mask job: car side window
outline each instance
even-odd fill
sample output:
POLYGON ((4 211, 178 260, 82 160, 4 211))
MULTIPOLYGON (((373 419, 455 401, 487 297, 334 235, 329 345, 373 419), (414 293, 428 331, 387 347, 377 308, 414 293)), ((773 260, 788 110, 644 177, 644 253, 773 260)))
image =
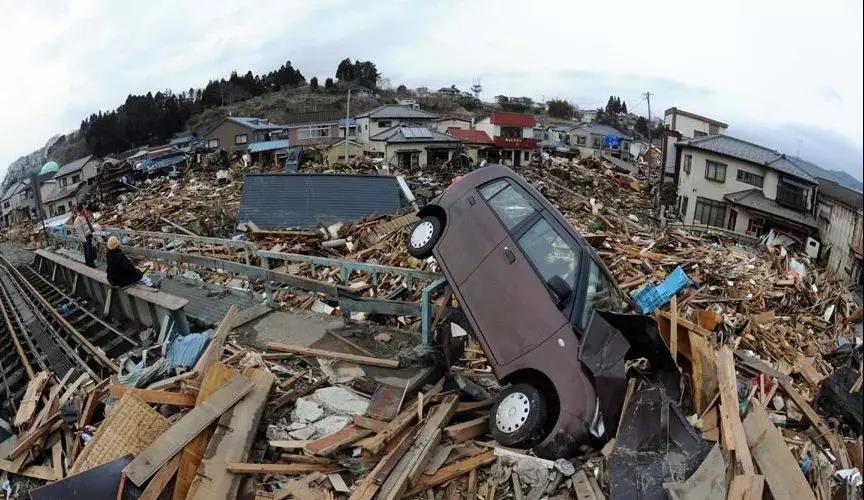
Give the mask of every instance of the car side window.
POLYGON ((545 284, 551 288, 555 287, 552 281, 558 276, 569 288, 570 295, 566 298, 568 302, 572 297, 575 286, 578 262, 580 251, 577 246, 561 236, 546 219, 540 218, 519 238, 517 242, 523 253, 540 275, 545 284))
POLYGON ((508 230, 512 230, 518 225, 532 215, 536 211, 531 202, 530 199, 517 190, 505 179, 500 179, 491 183, 481 187, 479 191, 490 207, 498 216, 508 230))
POLYGON ((592 311, 597 310, 616 312, 620 313, 627 311, 628 305, 626 301, 615 284, 597 263, 593 259, 589 259, 587 284, 584 304, 579 314, 579 325, 583 328, 587 328, 587 324, 591 317, 592 311))

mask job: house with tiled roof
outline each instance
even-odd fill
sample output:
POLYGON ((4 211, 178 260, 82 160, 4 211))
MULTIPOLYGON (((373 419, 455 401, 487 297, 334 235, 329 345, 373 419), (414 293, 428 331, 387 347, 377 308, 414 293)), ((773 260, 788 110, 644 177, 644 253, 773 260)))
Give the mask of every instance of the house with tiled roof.
POLYGON ((677 200, 678 212, 684 223, 717 227, 754 237, 762 236, 772 230, 789 236, 800 243, 802 251, 809 237, 818 235, 817 222, 813 214, 817 193, 818 181, 799 166, 800 160, 768 148, 726 135, 708 135, 675 143, 676 169, 678 173, 677 200))
POLYGON ((430 127, 425 127, 414 124, 402 124, 390 128, 371 137, 370 142, 374 151, 389 164, 401 169, 432 167, 440 165, 450 160, 460 143, 459 139, 447 134, 439 132, 430 127))
MULTIPOLYGON (((434 120, 438 118, 436 114, 416 108, 394 104, 388 104, 373 109, 355 116, 357 130, 355 142, 366 145, 370 145, 371 138, 394 127, 405 125, 409 125, 421 127, 434 127, 434 120)), ((380 151, 370 151, 380 155, 380 151)))
POLYGON ((58 216, 71 211, 77 203, 81 201, 95 182, 103 160, 93 155, 89 155, 64 164, 50 179, 44 180, 40 186, 40 197, 44 210, 49 217, 58 216))
POLYGON ((268 141, 279 137, 286 132, 287 125, 271 123, 267 118, 228 116, 203 134, 207 148, 213 150, 224 150, 230 154, 245 152, 250 143, 268 141))
POLYGON ((489 160, 510 166, 516 166, 529 163, 531 152, 537 148, 538 141, 534 136, 534 128, 536 124, 536 118, 530 114, 496 111, 478 118, 473 129, 485 132, 492 140, 497 150, 489 160))

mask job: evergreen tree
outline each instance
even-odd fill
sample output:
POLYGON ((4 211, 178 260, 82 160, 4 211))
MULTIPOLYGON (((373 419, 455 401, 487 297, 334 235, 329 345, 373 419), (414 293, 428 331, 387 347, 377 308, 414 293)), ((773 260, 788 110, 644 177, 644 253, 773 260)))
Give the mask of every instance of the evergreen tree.
POLYGON ((330 90, 334 88, 335 84, 333 79, 329 77, 325 80, 325 89, 330 90))
POLYGON ((319 83, 317 77, 312 77, 309 83, 311 90, 316 91, 317 91, 319 87, 319 83))
POLYGON ((356 67, 351 62, 350 58, 346 58, 340 62, 335 73, 335 77, 341 81, 351 81, 355 80, 356 76, 354 72, 356 67))

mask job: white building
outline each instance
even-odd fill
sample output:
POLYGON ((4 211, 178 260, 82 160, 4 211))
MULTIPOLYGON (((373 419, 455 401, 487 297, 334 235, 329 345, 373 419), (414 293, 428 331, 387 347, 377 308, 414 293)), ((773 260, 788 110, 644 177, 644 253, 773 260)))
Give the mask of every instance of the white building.
POLYGON ((666 131, 661 139, 662 159, 664 167, 664 182, 672 182, 676 179, 674 143, 680 141, 708 135, 724 135, 729 125, 713 119, 672 107, 664 111, 664 123, 666 131))
POLYGON ((490 155, 490 161, 497 162, 509 166, 517 166, 523 164, 527 164, 530 159, 530 154, 537 146, 538 141, 534 136, 534 129, 536 122, 534 115, 499 111, 479 118, 475 123, 474 129, 485 132, 493 141, 498 150, 490 155))
POLYGON ((414 108, 398 105, 384 105, 356 116, 357 132, 356 142, 370 147, 369 151, 373 153, 383 153, 383 150, 376 149, 378 145, 370 142, 370 138, 394 127, 402 125, 433 126, 433 121, 437 118, 436 114, 414 108))
POLYGON ((684 224, 713 226, 756 237, 773 230, 791 236, 803 245, 808 237, 817 235, 817 224, 812 212, 816 201, 817 181, 798 165, 801 160, 787 157, 773 150, 725 135, 712 135, 679 142, 674 145, 676 169, 679 173, 678 193, 678 210, 684 224))
POLYGON ((826 179, 820 178, 818 202, 816 213, 822 247, 820 253, 820 257, 826 267, 838 276, 853 284, 864 284, 862 273, 862 262, 864 255, 862 248, 862 226, 864 226, 864 193, 852 190, 826 179))

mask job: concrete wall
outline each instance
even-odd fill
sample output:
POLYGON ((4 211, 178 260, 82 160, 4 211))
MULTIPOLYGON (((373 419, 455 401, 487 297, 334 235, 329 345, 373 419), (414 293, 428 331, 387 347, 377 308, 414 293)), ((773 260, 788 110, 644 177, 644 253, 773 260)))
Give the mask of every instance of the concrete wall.
MULTIPOLYGON (((819 203, 817 214, 819 233, 823 249, 830 244, 831 248, 826 267, 838 276, 845 280, 853 280, 857 277, 851 275, 855 260, 848 247, 855 242, 856 231, 860 234, 860 229, 864 223, 864 212, 831 199, 826 199, 819 203), (830 207, 830 219, 826 220, 819 215, 826 207, 830 207)), ((862 245, 859 240, 858 245, 862 245)))

